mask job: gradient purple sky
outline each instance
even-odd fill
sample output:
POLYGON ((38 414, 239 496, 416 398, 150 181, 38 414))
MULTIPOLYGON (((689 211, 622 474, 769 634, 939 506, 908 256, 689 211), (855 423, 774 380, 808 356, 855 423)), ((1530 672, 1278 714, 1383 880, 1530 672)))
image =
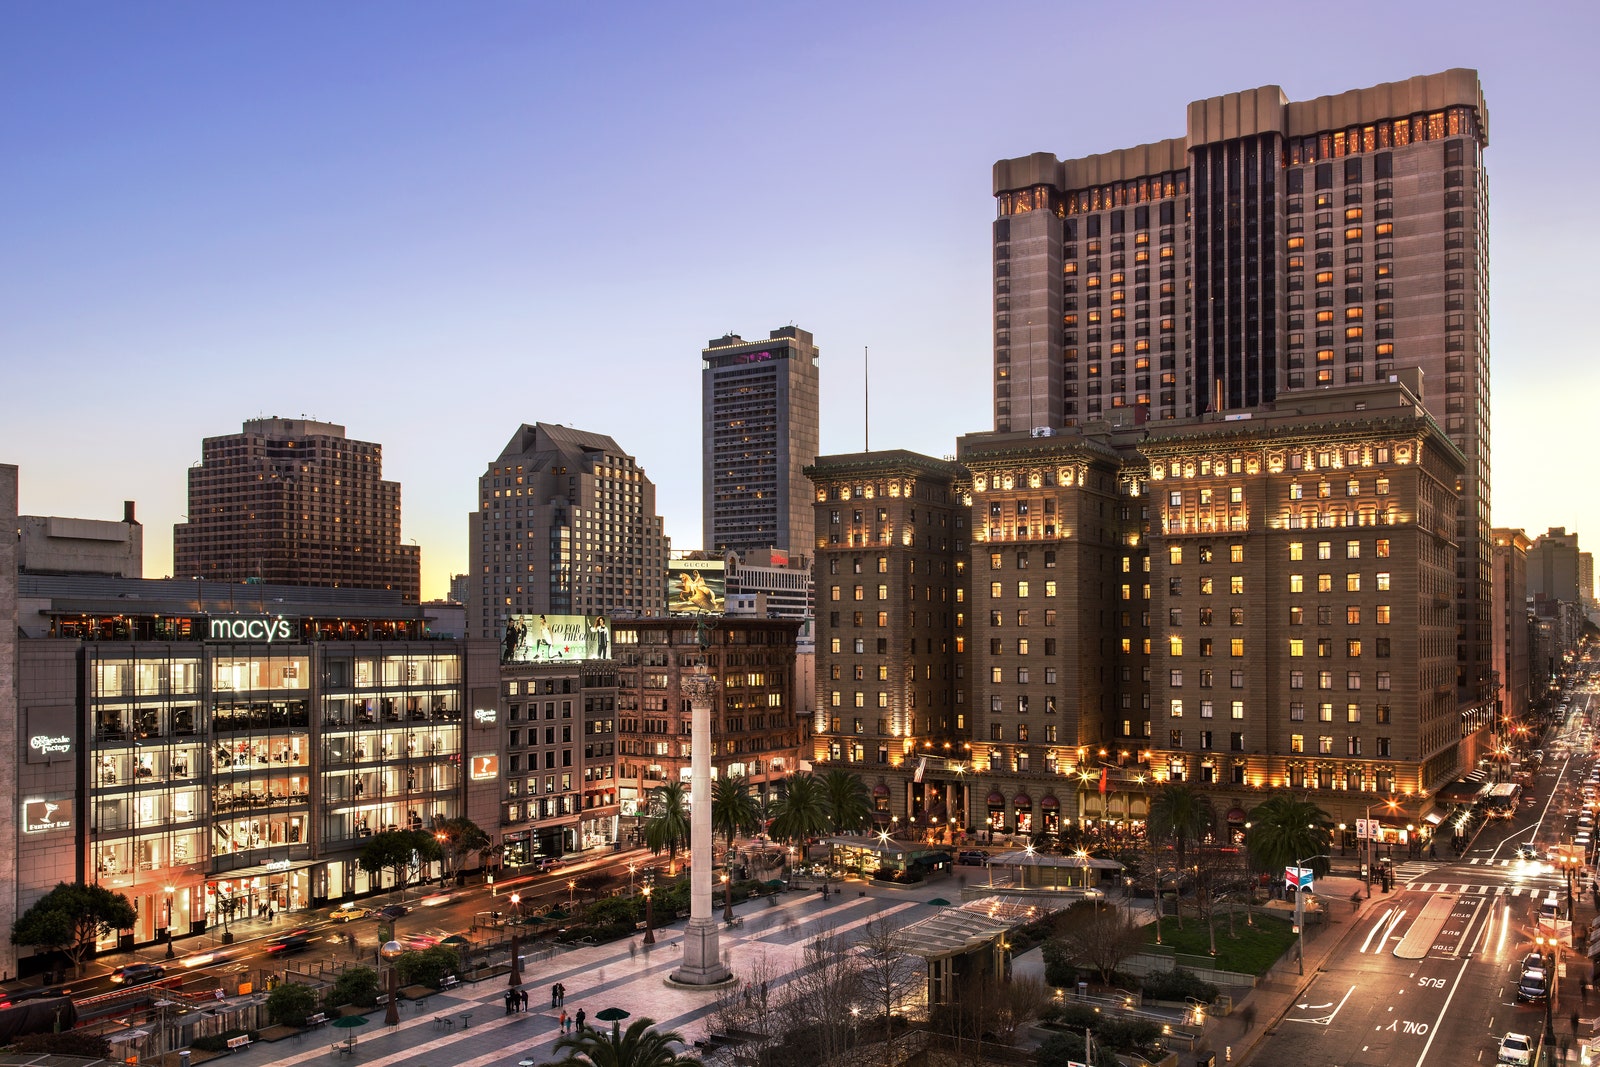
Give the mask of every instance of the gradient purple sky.
POLYGON ((1596 198, 1596 6, 1485 3, 1197 4, 968 3, 238 4, 7 4, 0 18, 0 461, 21 464, 23 512, 116 519, 123 499, 138 500, 149 576, 171 571, 171 525, 185 514, 185 472, 209 437, 259 415, 318 416, 386 448, 385 476, 403 483, 405 536, 423 545, 424 596, 443 596, 449 574, 463 569, 476 479, 522 421, 560 422, 612 435, 647 468, 675 548, 699 546, 699 349, 726 330, 754 339, 790 321, 812 331, 822 349, 822 451, 862 448, 861 348, 873 351, 873 445, 949 454, 957 434, 990 428, 989 174, 993 160, 1030 153, 1087 154, 1182 134, 1187 101, 1270 83, 1297 100, 1461 65, 1479 69, 1491 109, 1494 523, 1575 528, 1600 549, 1600 504, 1581 469, 1552 458, 1587 454, 1600 383, 1594 340, 1596 198))

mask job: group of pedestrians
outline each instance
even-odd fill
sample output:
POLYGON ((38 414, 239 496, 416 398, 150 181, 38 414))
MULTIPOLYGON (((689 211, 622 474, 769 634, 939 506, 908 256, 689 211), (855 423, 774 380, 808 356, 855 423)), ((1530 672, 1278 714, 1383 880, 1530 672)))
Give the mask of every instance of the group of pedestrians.
POLYGON ((508 990, 505 996, 506 1014, 524 1013, 528 1012, 529 996, 526 990, 508 990))

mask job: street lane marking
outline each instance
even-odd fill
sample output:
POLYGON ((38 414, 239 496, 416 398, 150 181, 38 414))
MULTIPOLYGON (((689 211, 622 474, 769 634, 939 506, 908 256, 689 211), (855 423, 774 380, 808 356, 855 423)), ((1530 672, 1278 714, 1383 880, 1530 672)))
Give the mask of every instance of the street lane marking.
MULTIPOLYGON (((1316 1025, 1329 1026, 1340 1011, 1355 989, 1355 985, 1352 984, 1331 1013, 1325 1016, 1309 1018, 1285 1018, 1284 1022, 1296 1022, 1316 1025)), ((1314 1007, 1318 1009, 1331 1005, 1318 1005, 1314 1007)), ((1304 1004, 1297 1007, 1306 1007, 1304 1004)))

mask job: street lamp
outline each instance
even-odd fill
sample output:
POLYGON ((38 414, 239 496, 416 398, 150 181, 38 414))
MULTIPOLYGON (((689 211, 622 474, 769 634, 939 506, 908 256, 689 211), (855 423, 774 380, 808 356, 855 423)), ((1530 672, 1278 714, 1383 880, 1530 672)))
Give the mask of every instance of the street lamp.
POLYGON ((569 879, 567 884, 569 891, 569 911, 575 910, 575 892, 576 884, 575 879, 569 879))
POLYGON ((722 875, 722 881, 724 885, 725 899, 724 919, 726 923, 730 923, 734 920, 733 903, 733 886, 729 872, 724 871, 722 875))
POLYGON ((645 899, 645 934, 643 940, 643 944, 648 947, 654 944, 656 940, 653 931, 653 903, 652 898, 653 882, 648 879, 642 891, 645 899))
POLYGON ((1550 951, 1545 967, 1546 983, 1545 995, 1546 1013, 1546 1026, 1545 1043, 1547 1048, 1553 1047, 1556 1039, 1553 1026, 1553 1003, 1555 995, 1555 958, 1558 942, 1554 936, 1536 935, 1536 941, 1541 960, 1546 961, 1545 949, 1548 947, 1550 951))
POLYGON ((1304 930, 1304 922, 1303 901, 1305 894, 1305 889, 1300 884, 1300 871, 1305 863, 1320 858, 1332 858, 1327 854, 1319 854, 1302 859, 1297 858, 1295 863, 1296 871, 1296 883, 1295 920, 1297 940, 1296 942, 1299 974, 1304 975, 1304 962, 1303 947, 1305 935, 1304 930))
POLYGON ((386 983, 387 997, 385 1024, 392 1027, 397 1026, 400 1021, 398 1006, 398 982, 396 961, 405 950, 397 940, 391 940, 383 945, 380 950, 380 955, 387 965, 386 983))
POLYGON ((513 928, 510 945, 509 989, 516 991, 522 982, 519 942, 521 920, 520 913, 520 894, 513 892, 509 897, 517 918, 513 928))
POLYGON ((627 867, 630 877, 630 896, 634 895, 634 881, 637 865, 635 862, 630 862, 627 867))
POLYGON ((1392 798, 1386 801, 1375 801, 1365 807, 1365 816, 1368 823, 1367 846, 1366 850, 1367 856, 1365 884, 1365 896, 1370 899, 1370 892, 1376 860, 1375 851, 1376 836, 1373 831, 1371 816, 1372 809, 1381 803, 1388 807, 1391 812, 1399 810, 1397 801, 1392 798))

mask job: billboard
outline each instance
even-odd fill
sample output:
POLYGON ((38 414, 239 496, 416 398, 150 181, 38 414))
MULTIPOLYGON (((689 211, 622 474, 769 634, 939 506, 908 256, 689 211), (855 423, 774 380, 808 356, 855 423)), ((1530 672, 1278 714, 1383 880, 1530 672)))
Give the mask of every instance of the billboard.
POLYGON ((721 613, 725 610, 726 565, 724 560, 684 560, 669 561, 668 602, 669 614, 721 613))
POLYGON ((502 663, 538 663, 577 662, 587 659, 605 659, 611 656, 611 622, 608 617, 600 616, 542 614, 538 615, 514 615, 509 618, 503 638, 502 663))

